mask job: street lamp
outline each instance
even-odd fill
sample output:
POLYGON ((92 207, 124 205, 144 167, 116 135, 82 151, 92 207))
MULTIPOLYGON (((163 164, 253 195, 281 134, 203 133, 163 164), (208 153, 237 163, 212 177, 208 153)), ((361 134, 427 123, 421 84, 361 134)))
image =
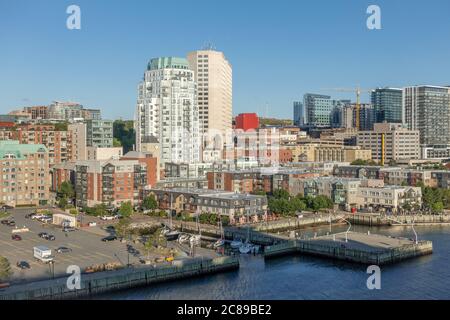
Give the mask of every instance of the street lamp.
POLYGON ((345 242, 348 242, 348 232, 350 231, 351 227, 352 226, 350 222, 344 218, 341 219, 343 220, 349 224, 349 228, 347 230, 345 234, 345 242))
MULTIPOLYGON (((411 225, 413 233, 414 233, 415 237, 415 244, 418 244, 418 235, 414 227, 414 223, 415 219, 413 215, 413 220, 411 225)), ((389 217, 386 218, 388 219, 398 223, 403 224, 403 223, 399 221, 389 217)))

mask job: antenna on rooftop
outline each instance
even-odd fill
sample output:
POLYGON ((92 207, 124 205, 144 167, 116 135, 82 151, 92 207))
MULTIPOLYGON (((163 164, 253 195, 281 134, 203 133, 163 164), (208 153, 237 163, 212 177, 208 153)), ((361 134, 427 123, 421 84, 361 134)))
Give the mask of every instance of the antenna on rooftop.
POLYGON ((211 50, 211 51, 216 49, 213 43, 209 41, 207 42, 205 42, 202 48, 202 50, 211 50))

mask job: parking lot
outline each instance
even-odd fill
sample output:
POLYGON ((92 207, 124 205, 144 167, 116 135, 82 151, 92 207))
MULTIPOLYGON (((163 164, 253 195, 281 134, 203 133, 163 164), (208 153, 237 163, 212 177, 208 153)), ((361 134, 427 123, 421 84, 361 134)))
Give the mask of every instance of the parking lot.
POLYGON ((66 275, 67 267, 71 265, 77 265, 83 270, 87 267, 97 264, 110 263, 119 263, 123 264, 132 263, 138 263, 138 257, 128 254, 126 244, 116 241, 106 242, 100 241, 107 233, 96 226, 90 230, 78 230, 66 233, 59 227, 42 223, 38 221, 25 218, 25 215, 34 212, 35 209, 16 209, 8 211, 12 214, 9 217, 0 219, 14 219, 18 228, 26 227, 30 230, 27 232, 17 233, 22 237, 22 241, 16 241, 11 239, 13 227, 0 224, 0 256, 4 256, 9 260, 14 273, 10 282, 18 282, 49 278, 53 277, 53 272, 55 277, 66 275), (54 258, 54 271, 52 271, 50 265, 37 261, 33 256, 33 246, 45 246, 52 250, 54 258), (41 232, 45 232, 55 236, 55 241, 44 240, 37 235, 41 232), (31 269, 22 270, 15 265, 20 261, 26 261, 30 264, 31 269), (67 253, 56 253, 55 249, 62 246, 73 250, 67 253))

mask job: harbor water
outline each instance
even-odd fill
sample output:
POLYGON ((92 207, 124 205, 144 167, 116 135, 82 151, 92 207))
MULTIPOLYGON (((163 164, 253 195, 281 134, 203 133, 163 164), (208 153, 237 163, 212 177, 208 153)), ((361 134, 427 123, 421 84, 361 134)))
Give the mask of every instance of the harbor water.
MULTIPOLYGON (((239 271, 218 274, 167 283, 162 283, 149 287, 117 292, 96 297, 98 299, 179 299, 183 300, 208 299, 355 299, 450 299, 450 226, 415 226, 419 239, 433 240, 433 254, 408 260, 396 264, 381 266, 381 290, 369 290, 366 284, 368 277, 365 266, 322 258, 300 255, 284 257, 264 261, 263 256, 241 255, 240 260, 241 265, 239 271)), ((377 233, 387 235, 415 238, 412 228, 404 226, 371 228, 363 226, 353 226, 351 231, 377 233)), ((329 233, 328 226, 296 231, 303 236, 311 236, 329 233)), ((332 227, 332 232, 342 232, 349 228, 345 225, 332 227)))

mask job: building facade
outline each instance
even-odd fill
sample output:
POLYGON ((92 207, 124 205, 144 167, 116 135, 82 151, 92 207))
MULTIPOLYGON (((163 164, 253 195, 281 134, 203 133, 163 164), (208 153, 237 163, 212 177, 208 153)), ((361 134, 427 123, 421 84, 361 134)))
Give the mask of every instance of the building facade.
POLYGON ((198 106, 200 132, 205 133, 210 129, 217 130, 223 134, 232 128, 232 66, 221 51, 209 50, 200 50, 188 53, 187 58, 189 64, 189 68, 194 71, 194 79, 197 84, 198 106))
MULTIPOLYGON (((410 130, 418 130, 420 133, 420 143, 423 148, 433 148, 447 150, 450 143, 450 87, 426 86, 415 86, 409 87, 403 89, 403 121, 410 130)), ((429 157, 433 157, 432 152, 429 157)))
POLYGON ((383 163, 387 163, 392 160, 394 161, 408 159, 420 159, 420 135, 418 130, 409 130, 400 124, 394 123, 376 123, 373 131, 359 131, 357 137, 357 145, 364 149, 370 149, 372 152, 372 159, 383 163))
POLYGON ((33 205, 35 206, 48 204, 49 199, 50 181, 48 149, 42 144, 21 144, 17 141, 0 141, 0 202, 13 207, 20 205, 33 205))
POLYGON ((113 120, 95 120, 91 119, 86 121, 86 146, 90 147, 109 148, 113 147, 113 120))
POLYGON ((173 57, 151 59, 144 76, 144 80, 139 85, 137 106, 135 116, 136 144, 137 151, 142 151, 142 145, 145 141, 158 140, 161 162, 200 162, 200 132, 196 90, 195 73, 190 69, 186 59, 173 57))
POLYGON ((382 123, 382 122, 395 123, 402 123, 403 119, 402 106, 402 89, 396 88, 378 88, 371 91, 371 102, 374 108, 375 116, 375 122, 382 123))

